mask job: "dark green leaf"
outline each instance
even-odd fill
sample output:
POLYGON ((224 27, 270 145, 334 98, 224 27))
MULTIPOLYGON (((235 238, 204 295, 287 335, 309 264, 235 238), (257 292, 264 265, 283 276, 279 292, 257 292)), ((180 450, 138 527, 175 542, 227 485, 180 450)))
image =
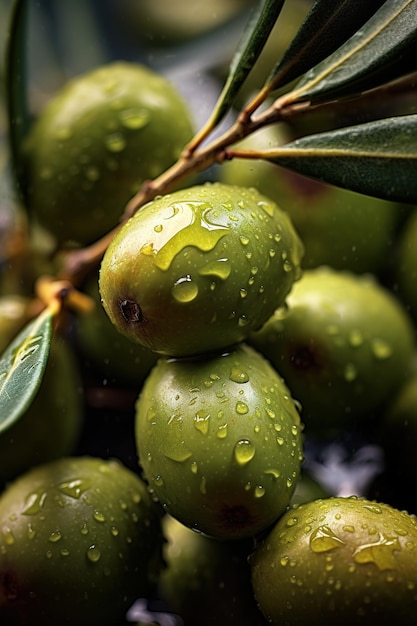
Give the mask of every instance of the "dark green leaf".
POLYGON ((271 73, 267 81, 274 89, 288 83, 297 78, 331 54, 361 27, 377 10, 386 0, 375 0, 368 2, 361 0, 316 0, 289 47, 271 73))
POLYGON ((27 95, 27 60, 26 56, 27 38, 27 28, 29 5, 29 0, 15 0, 11 13, 6 51, 5 83, 8 124, 8 137, 15 180, 18 190, 22 193, 24 185, 20 185, 23 168, 22 159, 22 147, 30 122, 27 95))
POLYGON ((304 137, 275 150, 263 151, 263 158, 300 173, 342 187, 365 194, 401 202, 417 203, 417 114, 390 118, 337 130, 304 137))
POLYGON ((17 336, 0 358, 0 432, 7 428, 21 417, 31 403, 39 388, 48 359, 52 334, 52 321, 55 313, 50 309, 45 309, 45 311, 27 325, 17 336))
POLYGON ((306 74, 295 87, 291 96, 292 100, 310 100, 315 101, 356 94, 361 91, 367 90, 395 79, 417 69, 417 0, 388 0, 350 39, 331 55, 306 74))
POLYGON ((284 0, 262 0, 249 21, 240 41, 229 68, 229 73, 222 91, 212 114, 210 122, 212 127, 216 126, 230 109, 240 89, 258 57, 263 48, 284 4, 284 0))

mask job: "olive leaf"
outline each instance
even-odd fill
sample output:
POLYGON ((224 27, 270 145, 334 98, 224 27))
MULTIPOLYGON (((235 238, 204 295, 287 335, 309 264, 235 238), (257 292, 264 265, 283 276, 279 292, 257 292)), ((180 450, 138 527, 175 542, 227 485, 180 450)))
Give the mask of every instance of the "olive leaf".
POLYGON ((222 120, 231 108, 239 91, 263 48, 278 18, 285 0, 261 0, 248 22, 229 66, 228 74, 223 88, 210 116, 209 120, 188 146, 190 150, 194 149, 222 120))
POLYGON ((0 432, 6 429, 22 416, 36 395, 41 383, 48 359, 52 337, 52 322, 56 311, 52 308, 47 308, 36 318, 27 324, 12 342, 0 358, 0 432))
POLYGON ((417 42, 417 0, 389 0, 349 39, 331 55, 305 74, 292 91, 291 100, 309 100, 313 101, 348 96, 370 89, 405 75, 417 69, 417 57, 415 53, 417 42))
POLYGON ((336 2, 332 0, 316 0, 291 43, 268 77, 266 83, 271 91, 297 78, 331 54, 361 27, 377 10, 386 0, 375 0, 371 2, 365 2, 361 0, 340 0, 336 2))
POLYGON ((23 194, 22 174, 23 170, 22 151, 23 141, 29 127, 30 119, 27 95, 27 63, 26 54, 29 2, 25 0, 15 0, 11 10, 8 36, 5 53, 5 83, 8 124, 8 139, 11 159, 13 164, 13 173, 18 191, 23 194))
MULTIPOLYGON (((279 148, 262 151, 257 154, 253 152, 252 157, 262 158, 300 173, 329 183, 368 195, 401 202, 417 203, 417 114, 412 114, 384 119, 308 136, 298 139, 279 148)), ((235 151, 233 156, 243 156, 250 159, 250 152, 235 151)))

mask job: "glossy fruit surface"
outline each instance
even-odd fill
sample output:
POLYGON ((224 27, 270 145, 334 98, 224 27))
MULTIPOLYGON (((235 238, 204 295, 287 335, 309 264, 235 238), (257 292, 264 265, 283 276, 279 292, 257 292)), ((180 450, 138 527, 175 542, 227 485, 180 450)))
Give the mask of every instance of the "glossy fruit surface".
POLYGON ((180 523, 173 517, 166 515, 163 520, 163 529, 166 540, 163 551, 165 566, 159 578, 159 593, 168 606, 169 610, 181 616, 185 625, 211 626, 216 623, 231 626, 266 626, 267 622, 258 609, 254 599, 251 584, 251 574, 248 557, 252 549, 252 541, 233 542, 217 541, 194 531, 180 523))
POLYGON ((387 505, 356 498, 328 498, 311 502, 289 509, 251 556, 252 579, 255 596, 264 615, 275 626, 300 626, 311 625, 348 626, 352 624, 383 625, 410 625, 417 610, 417 525, 416 518, 387 505))
POLYGON ((76 323, 76 329, 77 343, 85 359, 89 362, 108 380, 115 381, 120 384, 134 385, 138 390, 157 359, 157 355, 139 344, 131 341, 120 333, 110 321, 101 305, 96 276, 86 286, 84 291, 95 301, 95 307, 91 312, 78 316, 76 323))
POLYGON ((209 182, 172 193, 150 202, 136 213, 115 237, 106 252, 100 270, 100 290, 104 308, 112 321, 120 331, 156 352, 172 356, 194 355, 222 349, 243 340, 252 330, 260 327, 277 307, 283 303, 295 280, 299 279, 302 245, 287 215, 272 202, 254 190, 209 182))
POLYGON ((186 104, 176 90, 164 77, 141 65, 124 62, 114 62, 73 79, 48 103, 31 130, 26 147, 29 206, 40 222, 61 242, 72 240, 86 244, 107 232, 117 224, 127 202, 138 190, 144 180, 154 178, 174 162, 194 132, 186 104))
POLYGON ((287 299, 288 307, 277 310, 260 331, 251 335, 250 342, 269 359, 283 377, 295 398, 301 403, 303 420, 310 431, 343 431, 347 425, 352 426, 357 419, 365 420, 395 392, 408 376, 414 349, 414 329, 408 314, 396 297, 369 275, 359 275, 323 267, 305 271, 287 299))
POLYGON ((263 357, 247 346, 241 345, 233 351, 217 357, 185 360, 160 359, 145 383, 137 403, 136 440, 140 463, 150 487, 166 510, 184 524, 217 538, 236 539, 257 534, 275 521, 288 505, 298 479, 302 457, 301 427, 298 411, 283 381, 263 357))
POLYGON ((162 538, 159 512, 139 477, 118 462, 87 457, 61 459, 38 467, 22 476, 9 487, 0 500, 0 620, 2 624, 21 626, 30 622, 42 624, 107 624, 112 626, 123 618, 128 608, 137 597, 148 592, 158 563, 162 538))
MULTIPOLYGON (((234 159, 221 165, 219 169, 219 177, 224 183, 253 186, 278 203, 289 215, 304 244, 305 250, 303 261, 304 270, 325 264, 337 269, 346 269, 357 272, 375 272, 383 268, 392 254, 397 225, 401 214, 401 208, 397 204, 357 193, 313 180, 263 160, 234 159)), ((270 147, 275 147, 290 140, 290 135, 281 129, 267 127, 247 138, 239 144, 243 148, 263 150, 270 147)))

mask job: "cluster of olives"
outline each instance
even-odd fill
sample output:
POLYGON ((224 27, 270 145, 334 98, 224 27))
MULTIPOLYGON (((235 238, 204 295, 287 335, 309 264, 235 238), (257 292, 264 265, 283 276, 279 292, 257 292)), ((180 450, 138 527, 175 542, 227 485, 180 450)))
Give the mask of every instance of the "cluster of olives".
MULTIPOLYGON (((401 207, 311 182, 263 164, 233 163, 222 165, 217 182, 203 182, 175 190, 146 204, 121 228, 106 251, 99 270, 82 287, 96 304, 94 311, 71 317, 70 332, 55 334, 44 380, 33 404, 21 420, 0 435, 0 615, 1 625, 19 626, 29 622, 119 625, 136 598, 159 598, 188 625, 220 622, 250 626, 320 624, 408 624, 417 607, 417 524, 413 500, 396 501, 381 481, 369 494, 331 495, 304 470, 305 441, 342 439, 346 432, 360 433, 384 448, 388 473, 414 479, 416 474, 412 458, 416 437, 415 308, 415 273, 408 271, 415 249, 413 220, 400 223, 401 207), (132 390, 130 435, 135 441, 134 467, 84 451, 90 416, 85 375, 92 370, 119 391, 132 390), (399 260, 392 266, 386 258, 395 250, 399 260), (393 283, 400 285, 402 300, 394 293, 393 283)), ((86 245, 107 232, 118 220, 128 199, 144 180, 155 177, 173 163, 194 130, 187 106, 166 79, 140 66, 117 62, 74 80, 49 104, 33 128, 26 144, 27 200, 35 220, 59 245, 86 245)), ((4 348, 27 318, 28 299, 6 295, 0 301, 0 341, 4 348)))

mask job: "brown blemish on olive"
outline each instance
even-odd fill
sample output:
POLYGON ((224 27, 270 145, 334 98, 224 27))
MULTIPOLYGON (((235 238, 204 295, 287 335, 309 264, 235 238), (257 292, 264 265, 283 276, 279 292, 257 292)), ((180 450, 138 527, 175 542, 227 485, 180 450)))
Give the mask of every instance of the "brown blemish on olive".
POLYGON ((319 374, 325 370, 326 364, 325 355, 320 351, 316 345, 312 344, 302 343, 291 347, 289 357, 290 364, 294 369, 304 373, 319 374))
POLYGON ((127 299, 120 300, 119 305, 121 313, 123 317, 128 324, 132 324, 141 323, 143 320, 143 316, 142 311, 138 303, 134 300, 126 298, 127 299))

